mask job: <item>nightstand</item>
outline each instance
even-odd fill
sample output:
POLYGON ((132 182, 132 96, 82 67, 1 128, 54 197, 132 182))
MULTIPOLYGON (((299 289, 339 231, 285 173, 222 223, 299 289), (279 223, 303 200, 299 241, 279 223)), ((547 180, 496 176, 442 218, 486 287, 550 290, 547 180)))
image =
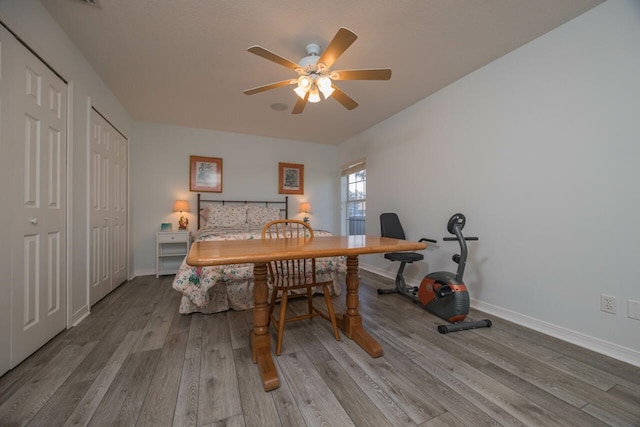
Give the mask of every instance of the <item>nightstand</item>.
POLYGON ((190 235, 188 231, 179 231, 177 232, 157 232, 156 237, 157 250, 156 265, 156 276, 165 275, 176 274, 183 260, 189 251, 190 245, 190 235))

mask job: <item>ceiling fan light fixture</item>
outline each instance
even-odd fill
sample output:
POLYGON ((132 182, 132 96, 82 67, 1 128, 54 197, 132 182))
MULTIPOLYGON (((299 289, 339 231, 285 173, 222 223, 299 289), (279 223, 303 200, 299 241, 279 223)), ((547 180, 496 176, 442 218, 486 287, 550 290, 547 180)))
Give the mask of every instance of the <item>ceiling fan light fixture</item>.
POLYGON ((295 88, 294 91, 301 99, 304 99, 306 94, 308 90, 305 90, 299 86, 295 88))
POLYGON ((302 87, 305 91, 309 90, 312 84, 312 82, 311 78, 305 75, 299 77, 298 82, 298 87, 302 87))
POLYGON ((319 92, 317 87, 315 85, 309 90, 309 94, 308 101, 312 103, 316 103, 320 101, 321 100, 319 92))
POLYGON ((311 87, 313 83, 310 77, 305 75, 298 77, 298 85, 294 90, 298 96, 302 99, 304 99, 306 94, 309 90, 311 87))
POLYGON ((317 84, 318 88, 322 93, 324 95, 325 99, 329 97, 330 97, 334 90, 332 87, 332 82, 330 78, 326 76, 322 76, 317 80, 317 84))

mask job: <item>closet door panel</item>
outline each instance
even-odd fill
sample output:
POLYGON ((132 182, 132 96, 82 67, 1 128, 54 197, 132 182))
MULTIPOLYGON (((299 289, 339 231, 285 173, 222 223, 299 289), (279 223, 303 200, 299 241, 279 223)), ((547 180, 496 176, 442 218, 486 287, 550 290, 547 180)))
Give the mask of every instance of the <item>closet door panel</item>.
POLYGON ((127 219, 127 197, 128 181, 127 174, 128 142, 105 118, 92 108, 91 112, 90 171, 91 180, 90 185, 91 214, 90 269, 91 284, 90 289, 90 303, 94 304, 127 279, 127 250, 128 246, 127 219))
POLYGON ((12 101, 3 103, 2 109, 10 108, 16 126, 9 141, 3 141, 10 145, 10 161, 4 164, 11 170, 11 185, 13 189, 9 204, 12 208, 11 245, 12 258, 11 267, 11 320, 11 367, 16 365, 66 327, 66 234, 66 169, 66 97, 67 91, 66 84, 10 35, 2 33, 11 47, 10 51, 3 52, 4 60, 12 64, 4 69, 5 75, 17 90, 9 95, 12 101))
POLYGON ((110 136, 102 121, 95 117, 101 118, 91 109, 91 139, 90 143, 91 169, 90 196, 91 204, 90 213, 91 239, 90 244, 92 256, 90 262, 90 277, 92 278, 90 286, 90 304, 93 305, 105 296, 111 291, 111 286, 110 221, 111 211, 110 200, 111 196, 109 183, 110 169, 109 149, 110 145, 110 136))

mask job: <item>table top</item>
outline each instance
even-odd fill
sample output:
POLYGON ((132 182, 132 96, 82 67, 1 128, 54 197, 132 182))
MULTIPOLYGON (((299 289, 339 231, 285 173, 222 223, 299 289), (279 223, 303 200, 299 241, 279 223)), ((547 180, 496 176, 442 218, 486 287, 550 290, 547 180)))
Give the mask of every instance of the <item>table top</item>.
POLYGON ((356 256, 364 254, 411 251, 426 249, 426 243, 409 241, 377 236, 358 235, 356 236, 335 236, 292 239, 272 239, 209 241, 197 242, 192 245, 187 258, 187 265, 200 267, 205 266, 267 262, 276 260, 341 256, 356 256))

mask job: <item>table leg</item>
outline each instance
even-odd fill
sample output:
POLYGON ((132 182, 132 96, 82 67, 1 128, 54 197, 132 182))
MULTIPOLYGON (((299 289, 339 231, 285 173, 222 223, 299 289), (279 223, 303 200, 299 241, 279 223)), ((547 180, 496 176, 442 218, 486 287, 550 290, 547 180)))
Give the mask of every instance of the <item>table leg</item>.
POLYGON ((346 302, 347 308, 345 314, 338 317, 340 326, 344 334, 351 338, 374 358, 382 356, 383 352, 381 345, 370 335, 364 329, 362 325, 362 318, 358 311, 359 300, 358 297, 359 279, 358 270, 358 256, 347 256, 347 266, 346 283, 347 289, 346 302))
POLYGON ((251 336, 252 359, 253 363, 257 363, 260 373, 265 391, 269 391, 280 387, 277 371, 272 358, 271 347, 271 338, 269 332, 268 301, 268 290, 266 278, 267 270, 266 263, 254 263, 254 285, 253 296, 254 300, 253 319, 254 326, 251 336))

